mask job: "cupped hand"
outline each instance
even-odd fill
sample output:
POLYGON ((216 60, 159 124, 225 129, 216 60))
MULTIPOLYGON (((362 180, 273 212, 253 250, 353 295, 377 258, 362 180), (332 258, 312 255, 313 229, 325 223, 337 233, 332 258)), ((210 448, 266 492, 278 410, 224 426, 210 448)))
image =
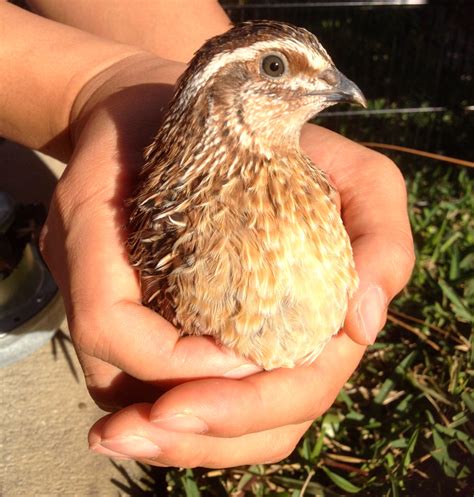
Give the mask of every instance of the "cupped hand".
POLYGON ((71 336, 84 372, 88 388, 95 401, 106 410, 113 410, 136 401, 155 400, 161 391, 172 384, 194 378, 201 378, 218 375, 233 378, 261 370, 254 365, 217 346, 214 341, 206 337, 188 337, 180 339, 176 329, 156 313, 141 305, 140 288, 136 274, 129 264, 126 251, 127 225, 126 199, 131 196, 137 171, 143 161, 143 150, 152 139, 159 125, 163 108, 169 100, 174 81, 183 69, 182 64, 168 63, 147 54, 137 54, 119 62, 87 84, 77 99, 73 113, 71 131, 73 154, 54 194, 40 244, 43 255, 58 284, 64 299, 71 336))
POLYGON ((328 408, 361 359, 366 345, 374 341, 385 320, 388 303, 408 280, 414 261, 412 240, 406 210, 406 194, 403 179, 395 165, 383 156, 320 127, 307 125, 302 134, 303 147, 317 165, 327 171, 340 194, 343 220, 351 239, 360 280, 359 289, 351 302, 343 333, 334 337, 314 363, 310 366, 264 372, 221 349, 210 339, 203 337, 180 337, 172 325, 140 304, 140 290, 136 275, 129 265, 125 251, 126 219, 124 200, 130 193, 143 148, 151 140, 159 121, 160 109, 169 97, 170 84, 182 67, 158 64, 151 56, 138 56, 114 67, 78 99, 78 114, 74 128, 75 145, 73 157, 55 193, 43 240, 43 251, 64 296, 72 336, 92 396, 102 407, 121 410, 98 421, 90 431, 89 442, 93 451, 114 457, 129 457, 158 465, 223 467, 280 460, 291 452, 312 421, 328 408))

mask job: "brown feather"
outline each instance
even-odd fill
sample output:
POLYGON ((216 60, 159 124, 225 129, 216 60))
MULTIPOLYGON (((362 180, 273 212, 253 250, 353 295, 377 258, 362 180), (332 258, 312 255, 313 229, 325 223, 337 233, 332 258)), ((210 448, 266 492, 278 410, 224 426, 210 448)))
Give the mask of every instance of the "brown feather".
POLYGON ((299 149, 299 134, 303 123, 312 115, 331 103, 308 96, 308 85, 328 85, 317 74, 334 65, 315 37, 305 30, 280 23, 259 21, 240 25, 221 36, 209 40, 197 53, 179 82, 164 123, 146 153, 146 164, 141 172, 139 189, 132 200, 131 231, 129 242, 130 260, 140 272, 144 303, 174 323, 185 334, 211 334, 220 342, 267 369, 284 366, 289 367, 314 359, 329 339, 343 324, 349 298, 356 289, 357 281, 350 243, 332 198, 333 190, 325 175, 299 149), (280 53, 288 62, 288 75, 275 82, 262 74, 259 60, 267 53, 280 53))

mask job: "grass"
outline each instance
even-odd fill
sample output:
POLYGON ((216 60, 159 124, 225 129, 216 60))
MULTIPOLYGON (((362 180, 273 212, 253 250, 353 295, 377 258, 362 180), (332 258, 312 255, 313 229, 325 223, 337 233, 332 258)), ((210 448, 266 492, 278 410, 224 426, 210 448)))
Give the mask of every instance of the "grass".
POLYGON ((388 321, 376 344, 369 349, 362 363, 326 414, 315 421, 290 458, 278 464, 251 466, 219 471, 202 469, 190 470, 143 468, 146 474, 141 483, 120 488, 134 495, 207 496, 261 497, 312 496, 331 497, 355 494, 362 496, 468 496, 473 487, 472 465, 474 449, 472 414, 474 410, 472 331, 474 300, 474 199, 472 170, 427 159, 402 154, 393 156, 405 173, 409 192, 409 211, 416 244, 417 264, 409 285, 392 303, 388 321))

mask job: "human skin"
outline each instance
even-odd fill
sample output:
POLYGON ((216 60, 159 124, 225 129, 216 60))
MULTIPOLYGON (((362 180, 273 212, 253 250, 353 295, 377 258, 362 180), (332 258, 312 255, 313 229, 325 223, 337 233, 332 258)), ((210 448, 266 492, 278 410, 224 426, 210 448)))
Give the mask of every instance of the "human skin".
MULTIPOLYGON (((413 266, 413 248, 406 210, 406 195, 403 180, 397 168, 387 158, 322 128, 308 125, 303 129, 302 146, 315 163, 327 171, 340 193, 343 218, 352 242, 361 287, 351 302, 344 332, 334 338, 312 366, 261 372, 239 379, 234 378, 256 372, 256 368, 220 349, 209 338, 189 337, 178 339, 178 332, 165 320, 140 304, 139 281, 128 263, 124 248, 126 217, 123 201, 132 188, 135 172, 142 162, 141 151, 157 130, 161 110, 169 98, 172 84, 184 67, 133 47, 105 41, 105 37, 115 38, 105 31, 99 39, 21 12, 22 19, 0 4, 0 29, 6 30, 9 40, 16 36, 2 24, 2 19, 16 17, 33 39, 47 28, 50 45, 56 34, 78 58, 76 75, 64 85, 65 71, 40 69, 35 90, 39 96, 49 75, 47 97, 51 99, 42 111, 36 109, 35 123, 27 123, 27 110, 15 114, 15 92, 11 92, 13 102, 0 119, 0 134, 68 160, 69 164, 54 195, 42 243, 43 252, 64 296, 71 333, 92 396, 100 406, 118 411, 95 424, 88 437, 93 450, 106 455, 131 457, 159 465, 220 467, 279 460, 291 451, 311 422, 328 408, 359 362, 367 344, 373 342, 385 319, 387 304, 406 282, 413 266), (61 109, 60 116, 50 115, 55 105, 61 109), (51 123, 48 132, 39 123, 51 123)), ((21 77, 30 76, 22 66, 9 72, 9 82, 16 82, 22 96, 21 77)), ((30 56, 34 71, 37 56, 47 66, 48 56, 39 49, 30 56)), ((140 45, 135 35, 124 41, 140 45)), ((8 58, 12 51, 4 50, 3 56, 8 58)), ((17 101, 19 108, 28 104, 17 101)))
POLYGON ((37 12, 43 16, 117 42, 139 47, 167 59, 183 62, 188 62, 194 53, 206 39, 226 31, 230 28, 231 22, 216 0, 118 0, 34 0, 28 0, 28 4, 37 12))

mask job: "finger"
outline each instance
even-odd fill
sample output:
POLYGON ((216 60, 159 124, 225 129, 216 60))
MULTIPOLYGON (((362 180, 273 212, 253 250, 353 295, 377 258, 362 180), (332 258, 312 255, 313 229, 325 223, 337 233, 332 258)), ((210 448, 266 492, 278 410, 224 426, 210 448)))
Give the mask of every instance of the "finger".
MULTIPOLYGON (((149 382, 142 381, 135 378, 124 372, 120 369, 95 357, 88 356, 80 353, 78 355, 84 374, 86 385, 91 396, 95 402, 102 410, 112 412, 135 403, 148 402, 153 403, 166 391, 179 383, 179 380, 156 380, 149 382)), ((237 377, 240 375, 230 375, 237 377)))
POLYGON ((414 260, 412 249, 411 235, 405 231, 404 235, 394 236, 386 236, 374 233, 361 236, 352 241, 355 262, 360 281, 358 289, 350 302, 344 325, 345 332, 358 343, 365 344, 373 344, 378 334, 385 324, 390 301, 401 291, 408 281, 413 268, 414 260))
POLYGON ((240 380, 217 379, 196 381, 180 385, 165 393, 154 405, 151 411, 150 420, 158 427, 168 430, 201 433, 222 437, 235 437, 291 424, 296 424, 314 419, 327 410, 333 403, 338 393, 357 366, 365 349, 341 333, 330 342, 323 352, 311 366, 291 369, 279 369, 269 372, 262 373, 240 380))
POLYGON ((138 459, 144 459, 154 464, 182 467, 200 467, 221 468, 249 464, 267 463, 279 461, 290 454, 303 434, 311 423, 288 426, 231 439, 211 437, 204 435, 185 433, 178 433, 161 429, 148 422, 151 405, 139 403, 109 417, 105 422, 101 421, 92 427, 89 436, 90 450, 108 455, 105 451, 138 459))
POLYGON ((389 160, 378 154, 363 152, 358 162, 364 167, 357 180, 341 182, 342 214, 352 245, 357 270, 360 280, 358 290, 351 300, 345 323, 344 329, 357 343, 368 344, 374 343, 377 335, 385 323, 388 304, 407 283, 413 269, 415 257, 407 210, 407 198, 404 180, 397 167, 389 160))
POLYGON ((407 198, 404 180, 398 168, 385 156, 370 150, 327 130, 315 126, 305 128, 302 141, 315 161, 329 173, 341 196, 342 204, 342 217, 352 244, 356 266, 360 279, 359 288, 351 300, 344 328, 345 332, 355 341, 362 344, 370 344, 375 341, 377 334, 384 325, 389 302, 406 284, 411 274, 414 264, 414 249, 407 211, 407 198))
POLYGON ((156 385, 141 381, 129 375, 118 368, 95 357, 86 356, 83 354, 79 354, 79 359, 83 370, 87 388, 91 396, 95 402, 102 410, 112 412, 129 405, 142 402, 154 402, 165 390, 156 385))
POLYGON ((236 378, 257 372, 261 369, 216 344, 212 338, 192 336, 180 338, 176 329, 159 315, 137 303, 131 302, 121 302, 116 304, 105 322, 98 316, 82 314, 82 321, 75 324, 75 336, 79 351, 111 364, 139 380, 148 381, 182 381, 194 378, 221 376, 236 378))

